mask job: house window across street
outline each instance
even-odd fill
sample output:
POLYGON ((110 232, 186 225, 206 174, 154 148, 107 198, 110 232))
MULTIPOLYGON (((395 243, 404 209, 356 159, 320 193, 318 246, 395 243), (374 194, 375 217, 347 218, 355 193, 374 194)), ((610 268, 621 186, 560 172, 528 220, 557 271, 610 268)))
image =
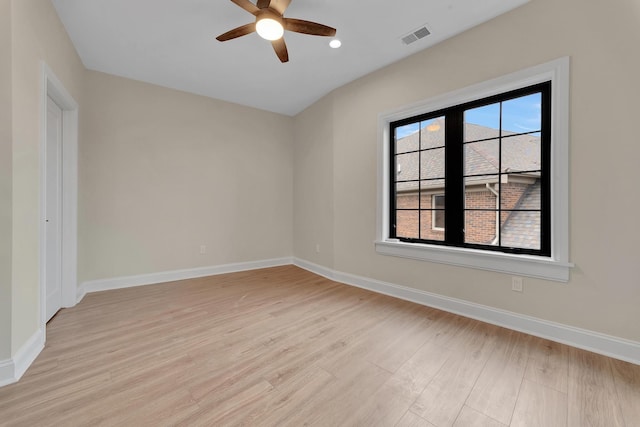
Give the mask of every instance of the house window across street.
POLYGON ((445 203, 444 194, 439 194, 431 196, 433 197, 431 202, 432 208, 432 230, 444 231, 445 225, 444 227, 445 221, 444 213, 445 203))

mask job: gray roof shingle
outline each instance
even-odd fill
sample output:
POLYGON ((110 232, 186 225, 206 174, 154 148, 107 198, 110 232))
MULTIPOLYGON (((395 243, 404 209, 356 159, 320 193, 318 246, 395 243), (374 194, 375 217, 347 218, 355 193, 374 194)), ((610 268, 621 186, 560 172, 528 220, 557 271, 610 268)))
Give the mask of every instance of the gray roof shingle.
MULTIPOLYGON (((541 167, 540 137, 535 134, 518 135, 511 132, 504 132, 502 138, 502 158, 500 160, 498 130, 470 123, 465 123, 465 141, 469 141, 465 146, 465 175, 485 175, 474 180, 486 178, 486 175, 496 175, 499 170, 503 173, 511 173, 525 171, 539 171, 541 167)), ((397 180, 401 181, 416 180, 430 180, 423 183, 423 187, 442 187, 444 183, 444 124, 441 120, 439 129, 435 131, 430 131, 424 128, 396 141, 396 166, 397 180)), ((417 182, 402 182, 398 184, 398 191, 414 190, 418 188, 417 182)), ((467 180, 473 181, 474 177, 467 180)))
MULTIPOLYGON (((501 242, 502 246, 532 249, 540 249, 541 218, 540 212, 524 211, 512 211, 502 227, 501 232, 501 242)), ((520 199, 515 209, 539 209, 541 205, 541 187, 540 180, 536 180, 534 184, 530 185, 520 199)))

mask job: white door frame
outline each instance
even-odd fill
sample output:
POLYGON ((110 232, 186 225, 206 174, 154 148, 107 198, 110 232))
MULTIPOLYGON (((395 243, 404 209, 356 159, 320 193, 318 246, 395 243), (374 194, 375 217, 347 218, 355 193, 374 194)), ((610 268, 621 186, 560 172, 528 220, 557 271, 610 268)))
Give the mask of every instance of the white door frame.
POLYGON ((40 198, 39 251, 40 323, 41 331, 44 338, 46 330, 46 295, 45 268, 46 254, 45 243, 46 169, 46 135, 47 97, 51 98, 63 110, 62 117, 62 138, 61 142, 62 150, 61 164, 62 182, 61 217, 62 233, 60 237, 62 249, 61 274, 61 307, 73 307, 77 301, 77 194, 78 182, 78 104, 68 92, 47 64, 42 61, 41 119, 40 126, 40 198))

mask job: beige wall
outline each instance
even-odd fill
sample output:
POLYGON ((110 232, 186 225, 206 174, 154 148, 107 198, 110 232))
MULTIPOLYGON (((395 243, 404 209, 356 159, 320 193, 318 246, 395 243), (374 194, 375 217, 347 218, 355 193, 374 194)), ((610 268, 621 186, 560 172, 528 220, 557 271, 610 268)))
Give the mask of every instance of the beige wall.
POLYGON ((322 265, 331 265, 333 260, 333 230, 334 226, 333 195, 333 101, 331 96, 327 96, 297 116, 295 121, 294 166, 294 198, 295 202, 294 221, 294 252, 299 258, 322 265))
MULTIPOLYGON (((318 259, 323 265, 340 271, 373 278, 628 339, 640 342, 640 297, 638 251, 640 231, 636 224, 640 205, 635 174, 640 147, 637 143, 637 101, 640 95, 640 57, 636 54, 640 41, 640 7, 635 0, 617 1, 614 7, 603 7, 597 2, 533 0, 527 5, 335 91, 319 110, 307 110, 300 118, 312 111, 319 118, 331 117, 333 129, 333 195, 324 191, 314 203, 332 205, 334 210, 333 224, 319 212, 314 215, 300 198, 295 200, 295 213, 304 212, 308 224, 322 224, 315 234, 334 237, 334 260, 318 259), (377 117, 379 113, 567 55, 571 57, 570 224, 571 260, 576 264, 568 284, 526 278, 524 294, 510 292, 510 275, 377 255, 373 245, 376 229, 376 165, 377 117)), ((315 244, 311 236, 296 234, 296 256, 308 256, 301 250, 315 244)), ((308 181, 327 179, 325 170, 315 170, 315 176, 294 177, 308 181)), ((322 145, 325 141, 311 138, 298 144, 322 145)), ((309 132, 322 126, 305 118, 309 132)), ((303 126, 297 130, 297 136, 306 134, 303 126)), ((321 146, 315 150, 330 150, 321 146)))
POLYGON ((95 72, 87 72, 85 103, 81 124, 79 211, 79 282, 90 280, 292 256, 293 177, 292 143, 293 135, 292 118, 95 72), (200 245, 206 245, 207 252, 200 255, 200 245))
POLYGON ((41 99, 42 81, 41 61, 45 60, 73 97, 80 103, 84 69, 50 1, 44 0, 20 0, 11 2, 12 57, 12 130, 13 134, 12 157, 12 198, 13 202, 12 211, 12 321, 12 354, 16 352, 39 328, 38 238, 40 179, 39 166, 40 154, 41 99))
POLYGON ((0 0, 0 361, 7 359, 11 356, 11 264, 12 207, 12 183, 11 106, 11 0, 0 0))

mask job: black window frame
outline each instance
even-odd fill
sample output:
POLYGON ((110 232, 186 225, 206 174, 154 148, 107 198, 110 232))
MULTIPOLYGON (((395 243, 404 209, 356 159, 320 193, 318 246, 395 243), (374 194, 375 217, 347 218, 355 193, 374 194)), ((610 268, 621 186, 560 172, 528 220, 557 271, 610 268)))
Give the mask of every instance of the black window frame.
MULTIPOLYGON (((397 120, 389 123, 390 136, 389 153, 389 179, 389 237, 405 242, 486 250, 496 252, 533 255, 551 257, 552 238, 551 233, 551 153, 552 81, 540 83, 422 114, 397 120), (540 249, 521 248, 502 245, 493 245, 470 243, 465 242, 464 228, 465 224, 464 147, 464 111, 529 95, 541 93, 541 164, 540 179, 541 189, 540 249), (444 240, 436 240, 400 237, 396 235, 397 212, 396 205, 396 128, 445 116, 445 184, 444 193, 446 202, 445 209, 445 232, 444 240)), ((418 205, 418 212, 425 211, 418 205)), ((498 139, 502 140, 503 136, 501 131, 498 139)), ((503 210, 499 205, 498 214, 503 210)), ((522 132, 523 136, 532 132, 522 132)), ((498 174, 504 174, 500 168, 498 174)))

